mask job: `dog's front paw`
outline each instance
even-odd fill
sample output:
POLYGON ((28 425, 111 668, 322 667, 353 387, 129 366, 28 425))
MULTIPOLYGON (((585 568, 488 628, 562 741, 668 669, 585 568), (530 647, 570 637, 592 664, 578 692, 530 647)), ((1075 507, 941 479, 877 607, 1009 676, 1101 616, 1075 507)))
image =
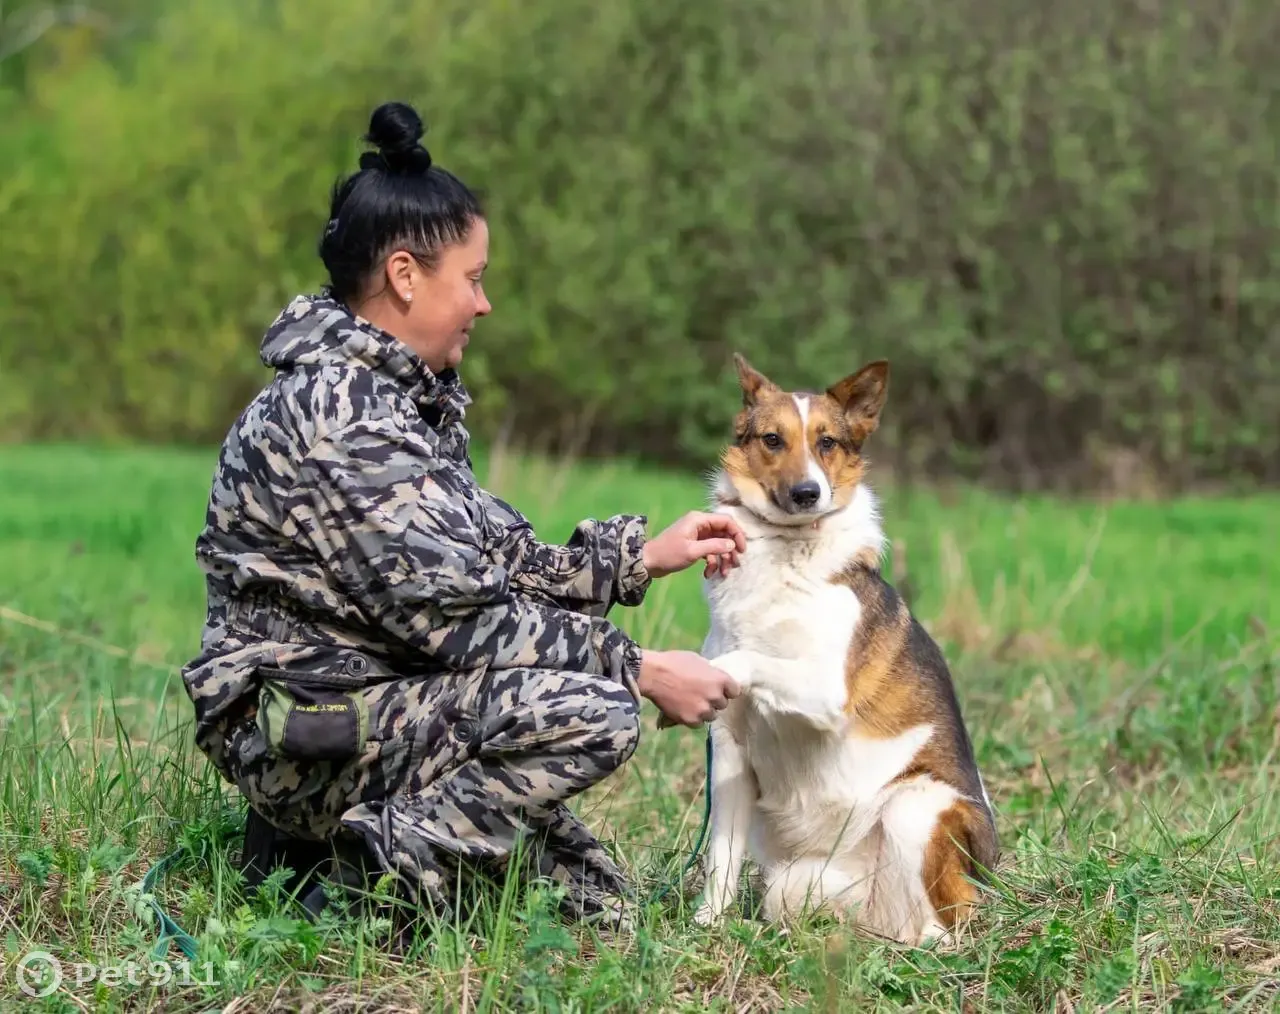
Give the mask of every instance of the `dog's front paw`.
POLYGON ((744 691, 749 688, 752 677, 752 672, 749 660, 743 651, 731 651, 709 659, 709 663, 714 667, 729 675, 738 685, 744 691))
POLYGON ((719 910, 705 897, 698 906, 693 917, 695 924, 704 927, 710 927, 720 922, 723 917, 723 910, 719 910))

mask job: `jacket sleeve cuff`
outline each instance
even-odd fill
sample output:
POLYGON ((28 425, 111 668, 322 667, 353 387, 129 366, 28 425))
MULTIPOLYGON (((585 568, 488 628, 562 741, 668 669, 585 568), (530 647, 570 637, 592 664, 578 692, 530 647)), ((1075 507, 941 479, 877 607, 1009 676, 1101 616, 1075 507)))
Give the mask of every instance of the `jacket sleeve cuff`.
POLYGON ((624 684, 638 703, 642 703, 642 697, 639 685, 639 680, 642 657, 642 650, 638 644, 626 637, 622 649, 624 666, 623 677, 624 684))
POLYGON ((619 604, 630 608, 642 604, 652 579, 643 562, 643 552, 647 539, 647 517, 642 515, 625 515, 620 517, 619 550, 619 562, 615 580, 614 599, 619 604))

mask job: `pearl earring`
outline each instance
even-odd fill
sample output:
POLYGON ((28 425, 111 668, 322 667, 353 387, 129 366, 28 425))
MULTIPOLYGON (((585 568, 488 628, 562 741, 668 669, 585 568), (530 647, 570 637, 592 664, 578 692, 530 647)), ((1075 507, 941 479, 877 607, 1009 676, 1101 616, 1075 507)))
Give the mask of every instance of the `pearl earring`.
POLYGON ((407 303, 411 303, 413 298, 412 292, 408 292, 404 298, 407 303))

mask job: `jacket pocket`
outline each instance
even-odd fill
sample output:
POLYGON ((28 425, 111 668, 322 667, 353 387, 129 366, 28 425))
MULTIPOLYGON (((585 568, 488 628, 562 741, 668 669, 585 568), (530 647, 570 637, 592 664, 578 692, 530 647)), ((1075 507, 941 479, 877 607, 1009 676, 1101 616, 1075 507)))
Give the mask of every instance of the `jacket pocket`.
POLYGON ((347 760, 363 752, 369 736, 369 710, 363 694, 359 689, 344 691, 300 680, 264 677, 258 709, 259 726, 271 751, 278 756, 301 760, 347 760))
POLYGON ((292 660, 279 666, 259 666, 261 685, 258 702, 257 723, 270 753, 277 757, 308 761, 346 761, 363 754, 370 737, 370 711, 365 688, 387 676, 363 653, 346 651, 320 651, 313 657, 292 660))

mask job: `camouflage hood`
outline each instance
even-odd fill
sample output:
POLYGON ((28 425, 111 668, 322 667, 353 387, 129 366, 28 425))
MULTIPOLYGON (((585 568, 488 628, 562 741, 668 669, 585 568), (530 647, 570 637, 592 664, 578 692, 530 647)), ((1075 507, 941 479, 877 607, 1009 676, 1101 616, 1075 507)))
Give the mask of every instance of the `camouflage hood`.
POLYGON ((289 371, 309 367, 365 367, 403 387, 405 395, 423 407, 434 407, 440 414, 434 421, 446 423, 463 418, 471 399, 455 370, 447 370, 435 375, 419 356, 396 338, 353 312, 326 292, 319 295, 298 295, 280 314, 267 331, 261 344, 260 355, 264 364, 279 371, 289 371))

